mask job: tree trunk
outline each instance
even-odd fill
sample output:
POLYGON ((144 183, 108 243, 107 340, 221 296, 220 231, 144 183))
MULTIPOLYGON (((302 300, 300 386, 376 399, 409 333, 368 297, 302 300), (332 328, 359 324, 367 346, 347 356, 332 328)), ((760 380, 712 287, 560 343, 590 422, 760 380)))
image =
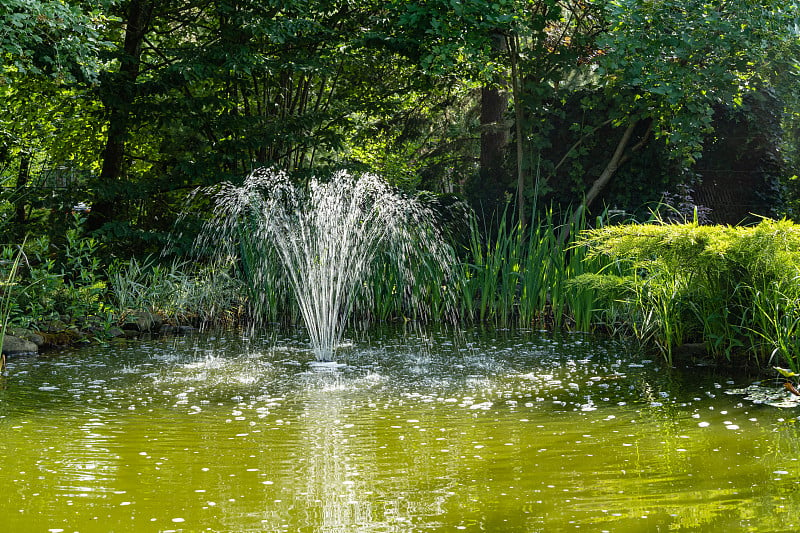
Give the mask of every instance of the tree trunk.
POLYGON ((142 46, 151 20, 154 7, 152 0, 132 0, 129 5, 126 21, 125 37, 120 60, 120 71, 108 81, 102 89, 104 103, 109 112, 109 118, 107 139, 102 158, 103 162, 93 204, 87 224, 89 230, 97 230, 104 224, 112 220, 119 211, 122 196, 115 185, 122 180, 126 140, 128 135, 130 114, 136 95, 136 81, 140 72, 142 46))
MULTIPOLYGON (((508 107, 509 99, 505 84, 498 84, 482 88, 480 110, 480 152, 478 181, 471 186, 470 196, 474 206, 483 219, 484 224, 497 219, 509 181, 504 166, 504 162, 509 139, 509 129, 504 117, 508 107)), ((497 52, 506 52, 505 37, 498 33, 494 37, 494 47, 497 52)))
POLYGON ((624 163, 630 156, 625 153, 638 122, 634 121, 629 124, 619 142, 610 160, 600 175, 593 183, 586 195, 582 205, 583 210, 587 209, 607 185, 622 163, 624 163))
POLYGON ((495 183, 499 186, 505 186, 504 180, 500 179, 503 171, 504 152, 508 144, 509 138, 508 131, 504 124, 504 114, 508 105, 508 97, 504 90, 494 87, 481 89, 481 111, 480 116, 481 132, 480 155, 480 171, 482 175, 482 179, 487 185, 495 183))
POLYGON ((519 83, 518 57, 519 45, 518 37, 515 35, 508 39, 512 71, 512 94, 515 119, 516 151, 517 189, 517 204, 518 220, 519 224, 523 225, 525 221, 525 206, 524 195, 525 191, 524 156, 523 122, 524 118, 522 107, 521 94, 519 83))

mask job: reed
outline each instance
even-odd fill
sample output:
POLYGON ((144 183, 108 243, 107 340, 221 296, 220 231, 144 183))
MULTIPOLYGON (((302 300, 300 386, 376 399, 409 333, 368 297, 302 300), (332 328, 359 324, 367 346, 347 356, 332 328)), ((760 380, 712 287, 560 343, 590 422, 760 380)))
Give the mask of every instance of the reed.
MULTIPOLYGON (((9 267, 8 271, 2 284, 2 297, 0 297, 0 320, 2 323, 0 326, 0 352, 4 343, 14 299, 14 295, 12 290, 17 284, 16 280, 19 267, 24 256, 24 243, 15 249, 12 247, 8 247, 3 251, 11 253, 7 263, 9 267)), ((5 353, 0 353, 0 372, 4 370, 6 362, 5 353)), ((6 256, 9 254, 5 253, 2 255, 6 256)))
POLYGON ((564 224, 576 224, 570 234, 576 235, 586 220, 565 216, 561 223, 556 223, 553 214, 550 210, 530 226, 508 224, 505 214, 498 223, 496 233, 487 238, 482 235, 473 219, 471 226, 471 236, 467 259, 461 266, 459 283, 462 317, 468 320, 491 323, 504 327, 514 326, 527 327, 533 326, 558 328, 569 327, 587 331, 591 329, 595 305, 594 294, 590 291, 578 291, 567 282, 573 277, 598 267, 592 259, 587 259, 584 248, 574 246, 571 241, 563 242, 560 237, 564 224))
MULTIPOLYGON (((755 326, 750 331, 763 341, 762 346, 771 350, 768 356, 767 363, 774 361, 786 364, 793 372, 800 373, 800 298, 795 294, 797 287, 793 286, 790 291, 786 291, 776 284, 766 290, 755 290, 753 296, 755 326)), ((758 350, 759 343, 753 342, 754 350, 757 354, 765 350, 758 350)))
POLYGON ((225 322, 227 316, 243 304, 241 297, 242 284, 232 273, 232 265, 223 265, 216 263, 198 265, 177 261, 164 265, 157 263, 154 258, 149 257, 141 261, 134 259, 114 264, 106 271, 111 295, 110 303, 120 320, 130 312, 145 309, 159 314, 175 322, 195 322, 204 323, 225 322))

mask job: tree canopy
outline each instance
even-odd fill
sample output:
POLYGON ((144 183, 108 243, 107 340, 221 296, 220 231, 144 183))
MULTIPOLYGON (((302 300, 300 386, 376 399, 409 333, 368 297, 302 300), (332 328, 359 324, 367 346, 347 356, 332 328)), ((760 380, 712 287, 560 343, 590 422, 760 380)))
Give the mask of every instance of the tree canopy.
MULTIPOLYGON (((191 189, 225 180, 239 181, 254 168, 274 165, 301 180, 343 167, 375 170, 403 189, 494 196, 498 210, 507 198, 514 198, 521 218, 529 218, 536 207, 553 203, 591 206, 595 201, 631 210, 667 190, 700 179, 694 169, 710 142, 725 132, 714 132, 715 117, 721 107, 740 108, 747 94, 770 89, 777 95, 784 118, 783 154, 797 153, 792 126, 797 115, 798 4, 795 0, 662 1, 640 0, 515 0, 348 2, 326 0, 277 2, 216 0, 182 2, 143 0, 30 1, 8 0, 0 7, 0 93, 5 104, 0 112, 0 165, 10 209, 4 220, 19 236, 67 205, 82 202, 92 205, 89 228, 129 253, 161 247, 191 189), (54 169, 69 178, 69 189, 50 190, 54 169)), ((787 158, 784 180, 798 173, 787 158)))

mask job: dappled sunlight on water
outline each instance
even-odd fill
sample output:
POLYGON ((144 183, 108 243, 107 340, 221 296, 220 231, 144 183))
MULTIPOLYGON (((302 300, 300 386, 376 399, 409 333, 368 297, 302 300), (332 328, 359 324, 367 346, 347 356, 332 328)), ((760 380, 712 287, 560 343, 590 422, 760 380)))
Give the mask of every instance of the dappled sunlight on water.
POLYGON ((446 334, 404 336, 388 333, 341 348, 337 365, 308 365, 313 357, 300 338, 259 339, 228 335, 160 339, 116 348, 94 348, 50 356, 11 360, 0 394, 0 479, 6 491, 0 510, 11 531, 321 531, 668 531, 785 531, 797 528, 800 442, 795 411, 755 404, 728 392, 752 383, 698 368, 668 370, 617 345, 577 335, 555 339, 534 333, 472 333, 455 338, 446 334))

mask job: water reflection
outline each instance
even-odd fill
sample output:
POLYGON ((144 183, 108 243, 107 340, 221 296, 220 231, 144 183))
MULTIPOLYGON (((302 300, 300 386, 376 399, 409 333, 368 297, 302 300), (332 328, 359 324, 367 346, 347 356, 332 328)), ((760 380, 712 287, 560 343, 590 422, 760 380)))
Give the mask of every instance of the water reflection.
POLYGON ((299 423, 303 424, 304 439, 298 474, 304 481, 305 506, 309 513, 307 524, 318 524, 319 531, 333 533, 342 532, 371 523, 373 514, 371 503, 365 496, 369 491, 369 478, 363 478, 364 471, 360 471, 359 454, 350 448, 350 439, 354 437, 354 424, 347 422, 349 407, 345 396, 346 392, 337 375, 322 375, 316 376, 324 382, 309 386, 309 392, 304 401, 299 423))

